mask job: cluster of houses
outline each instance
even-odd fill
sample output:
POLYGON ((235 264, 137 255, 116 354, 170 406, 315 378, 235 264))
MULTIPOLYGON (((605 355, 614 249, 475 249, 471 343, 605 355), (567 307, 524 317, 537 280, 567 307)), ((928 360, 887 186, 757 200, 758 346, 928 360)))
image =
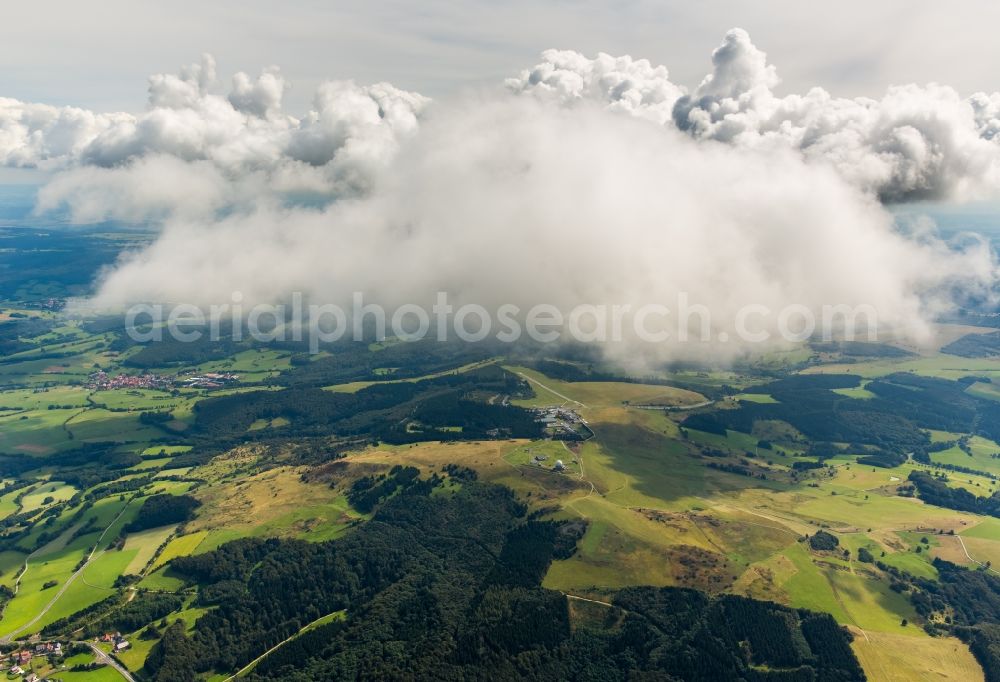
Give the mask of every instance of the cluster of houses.
POLYGON ((154 374, 129 375, 121 374, 112 376, 103 371, 98 371, 89 376, 87 387, 92 390, 139 389, 169 390, 177 386, 181 386, 189 388, 220 388, 238 382, 239 376, 233 373, 221 372, 210 372, 193 376, 172 378, 167 376, 154 374))
POLYGON ((555 438, 575 440, 584 438, 589 433, 586 427, 587 422, 574 410, 562 406, 536 409, 536 422, 542 423, 548 436, 555 438))
POLYGON ((113 646, 113 652, 117 653, 127 649, 132 645, 118 632, 113 633, 106 633, 97 638, 97 641, 104 643, 111 643, 113 646))
POLYGON ((192 376, 178 381, 187 388, 220 388, 224 386, 238 382, 239 375, 223 372, 210 372, 199 375, 192 376))
POLYGON ((62 644, 58 642, 43 642, 35 645, 33 650, 29 648, 19 649, 10 653, 9 657, 10 667, 7 671, 8 675, 23 676, 24 682, 38 682, 39 675, 31 670, 33 659, 37 657, 50 656, 62 656, 63 652, 62 644))
POLYGON ((132 375, 121 374, 112 376, 103 371, 99 371, 90 375, 87 387, 93 390, 138 389, 156 389, 163 390, 171 388, 174 382, 168 377, 154 374, 132 375))

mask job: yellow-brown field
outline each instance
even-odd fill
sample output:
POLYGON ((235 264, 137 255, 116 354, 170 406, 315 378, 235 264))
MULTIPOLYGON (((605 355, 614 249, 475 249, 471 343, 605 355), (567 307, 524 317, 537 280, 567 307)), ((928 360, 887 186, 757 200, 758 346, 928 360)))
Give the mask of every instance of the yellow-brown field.
MULTIPOLYGON (((838 532, 846 548, 868 545, 904 566, 931 572, 930 553, 920 557, 900 534, 922 528, 962 531, 977 524, 976 516, 930 507, 894 494, 895 487, 908 473, 840 463, 832 477, 817 477, 815 488, 792 483, 783 464, 756 464, 767 480, 756 480, 709 468, 692 443, 684 440, 671 413, 634 408, 622 402, 653 398, 658 387, 556 382, 524 370, 536 382, 536 404, 567 404, 587 420, 596 436, 587 442, 569 446, 583 471, 563 474, 512 464, 504 458, 526 441, 423 443, 397 447, 382 446, 347 455, 344 466, 367 472, 405 462, 431 473, 452 462, 475 469, 483 480, 511 486, 534 508, 559 508, 554 517, 583 517, 590 523, 574 557, 552 564, 543 585, 569 594, 602 599, 621 586, 641 584, 690 586, 713 592, 728 591, 829 612, 846 625, 865 628, 854 646, 871 680, 982 679, 982 673, 965 645, 955 639, 932 639, 915 623, 902 627, 901 620, 917 618, 906 598, 890 592, 871 569, 851 558, 818 556, 799 540, 823 526, 838 532)), ((932 551, 955 556, 946 534, 932 551)), ((745 436, 732 441, 733 457, 743 455, 745 436)))
POLYGON ((943 682, 981 682, 984 678, 984 673, 965 644, 953 637, 913 637, 895 634, 868 632, 866 637, 855 630, 856 635, 852 647, 868 676, 873 682, 924 682, 928 680, 939 680, 943 682))

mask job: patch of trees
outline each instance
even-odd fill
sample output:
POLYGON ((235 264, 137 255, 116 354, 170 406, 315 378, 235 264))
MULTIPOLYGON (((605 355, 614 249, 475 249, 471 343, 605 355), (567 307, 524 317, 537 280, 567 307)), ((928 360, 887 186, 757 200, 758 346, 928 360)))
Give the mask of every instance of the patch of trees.
POLYGON ((186 627, 183 620, 178 619, 165 630, 161 639, 152 647, 142 670, 146 677, 165 682, 194 682, 196 678, 196 666, 199 659, 199 652, 193 642, 186 634, 186 627))
POLYGON ((913 457, 914 460, 938 469, 973 475, 983 476, 992 480, 997 480, 996 474, 969 467, 945 463, 940 463, 932 461, 930 456, 925 453, 915 453, 913 457))
POLYGON ((201 664, 225 669, 238 668, 269 647, 297 632, 303 625, 329 613, 367 602, 377 593, 418 572, 449 573, 448 584, 460 574, 462 583, 475 584, 489 573, 509 531, 524 514, 524 507, 506 490, 469 481, 453 495, 431 497, 427 488, 413 486, 385 501, 371 520, 340 540, 326 543, 275 540, 231 543, 212 553, 174 560, 173 571, 199 581, 242 580, 247 585, 244 597, 228 600, 198 621, 195 633, 201 664))
POLYGON ((983 669, 986 682, 1000 682, 1000 625, 989 623, 970 628, 957 628, 956 632, 962 639, 968 643, 971 651, 983 669))
POLYGON ((44 467, 59 469, 59 479, 82 490, 104 482, 120 477, 120 471, 141 462, 141 457, 131 452, 118 452, 116 443, 98 442, 83 444, 76 448, 48 455, 44 458, 20 454, 0 454, 0 470, 7 476, 15 476, 44 467))
POLYGON ((293 363, 293 367, 275 379, 275 383, 289 387, 318 387, 357 381, 378 381, 408 379, 451 370, 501 354, 498 350, 487 343, 464 344, 459 342, 443 343, 429 339, 420 341, 394 343, 372 352, 367 341, 360 342, 344 339, 324 349, 330 352, 329 356, 315 357, 309 361, 293 363), (392 368, 391 372, 385 372, 386 368, 392 368))
POLYGON ((849 682, 865 679, 849 647, 850 636, 828 616, 733 596, 713 598, 686 588, 632 588, 618 593, 609 612, 620 625, 591 624, 571 629, 566 596, 539 586, 552 558, 565 550, 562 523, 525 518, 525 507, 506 489, 467 479, 454 494, 436 495, 414 484, 383 501, 370 521, 340 539, 322 543, 275 539, 234 541, 203 555, 174 559, 173 570, 212 596, 217 606, 198 620, 190 637, 179 622, 169 627, 150 653, 144 672, 152 680, 189 680, 208 670, 235 670, 281 641, 291 639, 259 661, 253 679, 590 679, 625 680, 639 677, 707 682, 722 679, 772 680, 815 679, 849 682), (348 617, 295 636, 307 623, 345 608, 348 617))
POLYGON ((136 491, 141 489, 153 482, 155 474, 149 474, 145 476, 140 476, 123 480, 116 480, 111 482, 96 486, 85 493, 85 497, 89 500, 93 500, 112 495, 119 495, 123 493, 136 491))
POLYGON ((534 520, 516 527, 507 533, 503 546, 488 581, 498 585, 529 588, 540 585, 545 573, 554 557, 556 549, 556 542, 561 524, 555 522, 534 520))
POLYGON ((818 551, 834 551, 839 545, 839 539, 834 535, 823 530, 819 530, 809 538, 809 543, 811 548, 818 551))
POLYGON ((172 421, 175 417, 168 411, 148 411, 146 412, 142 412, 139 417, 139 422, 145 425, 160 426, 172 421))
POLYGON ((253 669, 254 676, 266 679, 280 679, 294 672, 295 668, 302 662, 319 657, 330 641, 334 639, 346 626, 345 622, 340 619, 315 628, 293 639, 265 657, 253 669))
MULTIPOLYGON (((8 357, 17 353, 37 348, 42 344, 27 340, 50 332, 56 325, 55 321, 42 318, 15 318, 0 323, 0 364, 18 362, 22 360, 8 357)), ((40 357, 34 354, 33 359, 40 357)), ((46 357, 49 354, 41 354, 46 357)))
POLYGON ((184 596, 166 593, 140 592, 132 601, 128 602, 97 624, 96 628, 89 630, 88 633, 97 631, 101 629, 124 632, 131 632, 137 630, 147 623, 155 622, 180 609, 184 603, 184 596))
POLYGON ((0 609, 3 609, 7 603, 15 596, 13 589, 6 585, 0 585, 0 609))
POLYGON ((194 517, 195 510, 202 505, 195 497, 184 495, 158 494, 146 498, 139 510, 134 520, 125 526, 126 532, 137 532, 151 528, 186 522, 194 517))
POLYGON ((174 594, 139 591, 130 602, 120 594, 116 594, 45 626, 42 631, 43 636, 50 637, 69 634, 82 630, 85 637, 90 637, 108 631, 132 632, 151 622, 157 621, 182 607, 184 602, 184 596, 174 594))
POLYGON ((636 383, 651 385, 673 386, 701 393, 713 398, 720 397, 725 393, 717 388, 710 396, 704 386, 698 386, 654 376, 639 376, 619 375, 600 371, 595 369, 593 363, 587 363, 583 364, 545 359, 526 359, 519 360, 519 364, 536 370, 554 379, 569 382, 603 382, 636 383))
POLYGON ((818 441, 810 444, 807 451, 808 455, 817 457, 820 461, 826 460, 841 454, 842 450, 835 444, 827 441, 818 441))
POLYGON ((945 346, 941 349, 942 353, 968 358, 982 358, 1000 355, 1000 331, 986 334, 968 334, 945 346))
POLYGON ((894 468, 901 465, 907 461, 908 457, 906 453, 885 451, 886 450, 880 450, 875 453, 862 456, 857 459, 858 464, 884 468, 894 468))
MULTIPOLYGON (((467 399, 457 391, 431 397, 418 403, 412 414, 420 430, 430 430, 432 439, 484 440, 493 437, 518 438, 539 438, 543 429, 535 420, 535 414, 529 410, 509 405, 492 404, 467 399), (457 427, 461 431, 448 431, 457 427)), ((411 442, 420 431, 415 432, 412 428, 407 430, 393 430, 380 436, 388 442, 411 442)))
POLYGON ((80 327, 89 334, 103 334, 109 332, 125 331, 126 327, 126 319, 125 315, 105 315, 81 322, 80 327))
POLYGON ((858 400, 835 393, 834 389, 858 387, 861 378, 851 375, 793 375, 764 385, 748 388, 748 392, 771 394, 779 402, 771 404, 742 402, 738 409, 691 414, 684 422, 685 427, 721 434, 727 429, 750 433, 755 422, 762 420, 785 420, 814 441, 848 442, 877 447, 884 454, 867 463, 889 467, 905 453, 926 451, 931 445, 927 436, 921 429, 933 429, 1000 437, 1000 404, 979 399, 964 393, 965 386, 956 382, 901 373, 868 382, 867 389, 876 395, 870 400, 858 400))
POLYGON ((205 586, 198 592, 197 605, 208 607, 226 602, 230 600, 239 600, 246 596, 246 588, 244 583, 238 580, 222 580, 205 586))
POLYGON ((737 475, 766 480, 766 473, 756 471, 748 467, 737 464, 722 462, 713 462, 707 462, 707 467, 717 470, 737 475))
POLYGON ((230 339, 210 340, 206 326, 201 338, 195 341, 183 342, 173 338, 169 333, 164 333, 161 340, 148 342, 137 352, 123 361, 124 366, 146 369, 174 366, 192 366, 215 360, 222 360, 251 346, 235 342, 230 339))
POLYGON ((173 559, 171 565, 176 572, 184 574, 198 584, 211 584, 231 580, 245 581, 249 579, 250 572, 256 564, 279 547, 281 542, 276 539, 243 538, 226 543, 212 552, 195 555, 181 556, 173 559))
POLYGON ((478 473, 473 469, 452 463, 444 465, 443 470, 450 478, 461 481, 474 481, 478 479, 478 473))
POLYGON ((925 628, 932 634, 951 632, 968 643, 972 652, 982 667, 988 682, 1000 682, 1000 579, 986 570, 970 570, 936 557, 933 562, 938 574, 937 580, 916 577, 879 562, 878 567, 888 573, 892 580, 891 586, 895 591, 908 593, 916 611, 927 621, 925 628))
POLYGON ((212 439, 245 438, 247 430, 256 420, 288 419, 297 436, 320 436, 335 433, 342 436, 366 436, 392 443, 403 443, 430 440, 471 440, 498 437, 540 437, 542 427, 535 422, 532 411, 510 405, 494 404, 471 398, 477 394, 510 394, 520 389, 521 380, 498 367, 486 367, 481 369, 422 381, 376 384, 353 393, 342 393, 307 387, 294 387, 283 390, 246 393, 201 400, 195 406, 196 426, 200 433, 212 439))
POLYGON ((347 494, 348 499, 355 508, 363 513, 370 513, 379 502, 395 493, 400 487, 404 490, 418 483, 419 470, 413 467, 396 465, 386 474, 375 476, 367 476, 357 479, 352 485, 347 494))
POLYGON ((957 382, 905 373, 898 373, 870 382, 866 389, 876 395, 872 409, 897 415, 925 428, 961 432, 970 432, 976 420, 978 400, 965 394, 963 386, 957 382))
POLYGON ((946 508, 955 510, 1000 517, 1000 499, 996 496, 983 497, 977 496, 964 488, 958 487, 951 487, 941 478, 924 471, 913 470, 907 478, 914 486, 920 498, 927 503, 946 508))
POLYGON ((81 628, 86 622, 95 620, 101 616, 110 612, 113 608, 121 603, 121 595, 115 594, 84 608, 68 616, 56 620, 42 628, 41 633, 44 637, 51 637, 55 635, 69 633, 81 628))

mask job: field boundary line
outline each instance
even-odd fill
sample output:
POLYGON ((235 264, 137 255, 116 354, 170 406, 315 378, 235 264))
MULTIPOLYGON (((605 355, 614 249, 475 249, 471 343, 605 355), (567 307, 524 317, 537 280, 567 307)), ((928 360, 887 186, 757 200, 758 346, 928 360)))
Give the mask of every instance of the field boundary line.
POLYGON ((90 564, 96 555, 103 554, 103 549, 99 554, 97 551, 107 533, 127 510, 132 501, 131 497, 126 502, 122 509, 104 530, 95 543, 82 566, 71 575, 47 604, 34 618, 20 627, 12 631, 0 639, 0 643, 10 643, 17 635, 26 630, 43 618, 76 579, 90 564))

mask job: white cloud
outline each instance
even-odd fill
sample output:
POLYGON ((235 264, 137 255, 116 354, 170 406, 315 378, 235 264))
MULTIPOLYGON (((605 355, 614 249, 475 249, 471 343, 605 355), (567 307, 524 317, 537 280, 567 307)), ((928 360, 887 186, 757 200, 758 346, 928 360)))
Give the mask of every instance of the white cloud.
MULTIPOLYGON (((690 93, 670 80, 667 70, 643 60, 547 50, 541 63, 498 88, 436 103, 386 84, 325 83, 317 89, 310 111, 299 119, 282 110, 285 82, 274 67, 255 78, 237 73, 228 94, 220 93, 211 59, 150 81, 150 107, 141 116, 105 115, 8 101, 0 110, 0 157, 6 163, 64 168, 40 194, 40 210, 63 206, 79 221, 156 218, 165 224, 159 240, 108 271, 93 303, 104 306, 143 301, 226 303, 239 290, 247 303, 279 301, 298 290, 325 302, 345 303, 359 289, 389 306, 409 301, 428 304, 438 289, 482 305, 552 303, 566 310, 580 303, 673 303, 682 292, 707 307, 722 325, 750 302, 776 309, 796 302, 818 313, 821 305, 875 305, 885 326, 916 329, 959 293, 986 293, 996 284, 997 265, 989 248, 976 240, 957 250, 924 235, 900 235, 879 200, 993 194, 1000 162, 1000 94, 964 99, 947 86, 896 86, 880 100, 836 98, 816 87, 803 95, 776 96, 777 72, 745 32, 733 29, 713 55, 713 71, 690 93), (282 200, 305 192, 325 199, 306 209, 282 200)), ((674 357, 706 349, 666 344, 655 351, 674 357)), ((636 358, 643 351, 627 344, 616 351, 636 358)))
POLYGON ((645 59, 633 60, 630 56, 615 57, 602 53, 592 60, 577 52, 565 50, 545 50, 542 63, 505 82, 513 92, 539 92, 552 95, 566 103, 582 100, 592 100, 608 102, 611 109, 628 113, 662 124, 670 121, 673 107, 678 98, 684 94, 684 89, 670 81, 668 70, 663 66, 653 66, 645 59))
POLYGON ((122 206, 120 184, 150 179, 150 167, 171 165, 168 159, 194 164, 193 175, 215 174, 239 186, 251 182, 267 188, 266 177, 287 192, 319 192, 330 196, 356 193, 368 187, 372 173, 390 160, 401 138, 416 131, 418 116, 429 100, 382 83, 363 87, 348 81, 324 83, 315 94, 314 107, 300 120, 282 111, 282 98, 286 85, 277 68, 267 68, 256 78, 237 72, 228 95, 219 94, 213 58, 206 55, 200 63, 183 68, 179 74, 161 74, 149 78, 149 107, 143 114, 97 114, 76 108, 31 104, 0 98, 0 165, 65 171, 44 194, 43 208, 65 203, 78 219, 141 218, 141 200, 150 199, 150 218, 168 213, 172 196, 183 214, 199 206, 215 210, 225 205, 211 199, 243 196, 244 192, 215 192, 214 187, 190 193, 176 189, 185 185, 174 165, 165 171, 170 179, 181 179, 181 185, 144 190, 122 206), (106 202, 100 202, 100 186, 109 189, 106 202))
POLYGON ((699 139, 713 139, 744 147, 763 148, 778 145, 800 150, 809 161, 831 164, 846 180, 889 201, 959 198, 995 195, 1000 184, 1000 145, 984 134, 983 111, 983 94, 964 100, 951 88, 935 84, 892 87, 881 100, 835 98, 818 87, 803 95, 776 96, 771 89, 778 83, 776 73, 743 30, 729 31, 722 46, 713 53, 713 71, 691 95, 679 99, 673 115, 678 127, 699 139))
MULTIPOLYGON (((981 242, 957 252, 930 238, 909 239, 893 231, 892 218, 878 202, 848 184, 827 167, 808 163, 791 150, 764 151, 696 141, 669 127, 616 114, 590 102, 569 109, 547 100, 502 95, 469 99, 437 111, 407 143, 367 196, 309 210, 268 206, 215 221, 172 219, 153 246, 129 257, 106 276, 94 304, 106 306, 142 301, 229 303, 233 291, 241 291, 245 303, 283 301, 292 291, 349 308, 351 293, 357 290, 391 308, 407 301, 430 306, 436 291, 449 291, 455 303, 516 304, 523 310, 543 301, 565 310, 582 303, 674 303, 682 292, 709 309, 719 329, 727 329, 739 308, 753 302, 777 310, 790 303, 804 304, 819 317, 822 304, 875 305, 885 327, 913 329, 949 299, 952 290, 980 290, 995 281, 996 263, 981 242)), ((609 345, 608 351, 635 362, 648 352, 659 358, 736 352, 740 346, 667 342, 655 348, 640 344, 609 345)), ((774 333, 774 315, 761 323, 774 333)))
MULTIPOLYGON (((849 182, 888 201, 995 197, 1000 181, 1000 94, 977 93, 967 99, 943 84, 893 86, 880 100, 837 98, 817 87, 803 94, 775 95, 778 73, 744 30, 732 29, 712 55, 712 72, 691 92, 671 81, 667 69, 644 60, 600 54, 593 60, 573 51, 547 50, 539 64, 506 81, 508 91, 547 98, 571 107, 581 102, 601 102, 610 110, 678 128, 697 139, 718 141, 745 148, 798 150, 808 162, 829 164, 849 182)), ((227 95, 220 91, 213 59, 209 56, 177 73, 150 77, 148 110, 140 115, 107 114, 0 99, 0 165, 61 170, 85 166, 122 167, 151 156, 172 156, 187 162, 209 162, 234 182, 267 173, 285 190, 343 196, 367 191, 380 168, 390 163, 402 140, 416 132, 430 102, 427 98, 386 84, 358 85, 351 81, 326 82, 317 89, 310 110, 300 118, 283 111, 282 102, 287 86, 277 67, 265 68, 257 78, 237 72, 227 95)), ((116 206, 108 204, 108 217, 115 217, 116 206)), ((96 214, 93 202, 86 212, 96 214)), ((91 177, 77 172, 69 177, 91 177)))
POLYGON ((568 103, 585 97, 605 102, 609 108, 677 127, 698 139, 713 140, 745 148, 798 150, 810 162, 830 164, 849 182, 887 201, 995 197, 1000 189, 1000 118, 1000 94, 977 94, 964 99, 951 87, 936 84, 893 86, 880 100, 836 98, 820 88, 781 97, 773 92, 779 81, 776 69, 742 29, 732 29, 712 55, 713 70, 691 94, 669 81, 666 69, 626 57, 616 59, 601 54, 594 61, 574 52, 546 51, 542 63, 507 82, 512 90, 556 97, 568 103))
MULTIPOLYGON (((71 220, 78 224, 97 222, 112 216, 116 219, 135 223, 172 217, 207 216, 235 203, 252 200, 255 194, 249 188, 249 177, 236 183, 225 177, 216 166, 206 161, 187 162, 170 155, 140 157, 127 166, 113 167, 81 166, 59 174, 39 190, 36 211, 45 212, 64 207, 69 210, 71 220)), ((257 185, 265 185, 262 178, 257 178, 257 185)))

